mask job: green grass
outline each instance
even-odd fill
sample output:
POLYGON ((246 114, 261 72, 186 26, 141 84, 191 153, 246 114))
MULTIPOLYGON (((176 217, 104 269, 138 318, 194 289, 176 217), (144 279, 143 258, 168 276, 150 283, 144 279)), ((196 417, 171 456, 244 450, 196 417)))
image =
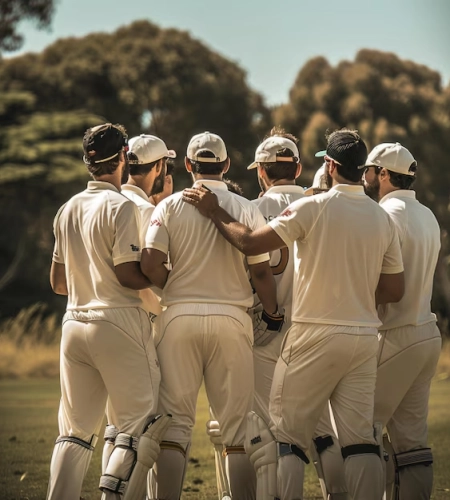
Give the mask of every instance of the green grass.
MULTIPOLYGON (((0 500, 44 500, 46 492, 50 460, 54 441, 57 435, 57 413, 59 401, 59 382, 53 379, 45 380, 0 380, 0 500)), ((430 424, 429 441, 435 457, 435 481, 433 499, 438 500, 450 499, 450 380, 441 380, 433 383, 430 404, 430 424)), ((204 392, 199 397, 197 422, 194 432, 194 440, 182 499, 213 500, 217 498, 214 471, 214 459, 213 450, 205 431, 205 425, 208 418, 208 407, 204 392)), ((99 499, 100 495, 97 486, 100 473, 101 441, 96 450, 86 478, 82 495, 85 500, 99 499)), ((313 466, 308 466, 305 484, 305 498, 312 499, 321 498, 313 466)))

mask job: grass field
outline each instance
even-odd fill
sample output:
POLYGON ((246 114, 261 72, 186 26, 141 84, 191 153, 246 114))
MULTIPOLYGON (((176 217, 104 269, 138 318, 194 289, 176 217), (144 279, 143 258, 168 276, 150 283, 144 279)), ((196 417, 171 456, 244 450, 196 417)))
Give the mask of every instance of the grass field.
MULTIPOLYGON (((57 435, 57 411, 59 400, 59 384, 57 379, 39 379, 35 380, 0 380, 0 420, 1 424, 0 439, 0 500, 41 500, 45 499, 50 459, 54 441, 57 435)), ((444 379, 433 382, 430 406, 430 429, 429 440, 435 456, 435 481, 433 499, 437 500, 450 499, 450 379, 444 379)), ((194 441, 182 499, 213 500, 217 499, 215 483, 213 451, 205 432, 205 424, 208 417, 208 405, 203 391, 199 396, 197 422, 194 433, 194 441)), ((85 500, 91 500, 101 498, 97 486, 100 473, 101 444, 96 450, 86 478, 82 495, 85 500)), ((305 498, 312 499, 321 498, 313 466, 308 466, 305 487, 305 498)))

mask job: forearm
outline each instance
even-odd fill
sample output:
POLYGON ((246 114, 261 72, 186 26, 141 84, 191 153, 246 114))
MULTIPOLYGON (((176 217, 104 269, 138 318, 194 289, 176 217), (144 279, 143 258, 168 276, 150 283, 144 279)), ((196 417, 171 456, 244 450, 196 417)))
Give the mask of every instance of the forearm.
POLYGON ((115 267, 115 271, 119 282, 123 287, 135 290, 141 290, 149 287, 151 283, 147 277, 143 273, 140 268, 140 264, 137 260, 136 262, 129 262, 122 264, 115 267))
POLYGON ((271 314, 275 313, 277 310, 277 297, 276 284, 270 267, 268 261, 257 265, 250 266, 250 272, 253 286, 258 296, 265 311, 271 314))
POLYGON ((153 268, 147 275, 151 282, 153 284, 162 289, 165 285, 168 279, 169 271, 165 265, 162 263, 153 268))

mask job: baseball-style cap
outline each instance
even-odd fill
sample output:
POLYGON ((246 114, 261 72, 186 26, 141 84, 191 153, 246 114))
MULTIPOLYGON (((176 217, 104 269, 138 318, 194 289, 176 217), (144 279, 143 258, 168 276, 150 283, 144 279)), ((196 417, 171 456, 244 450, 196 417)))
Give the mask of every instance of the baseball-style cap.
POLYGON ((150 164, 165 157, 170 158, 176 158, 176 154, 174 150, 169 150, 164 142, 158 137, 151 135, 142 134, 139 136, 134 137, 129 140, 129 149, 128 156, 130 164, 150 164))
POLYGON ((255 161, 246 168, 248 169, 252 169, 257 167, 259 163, 291 162, 298 163, 300 158, 298 149, 295 143, 291 140, 287 138, 279 136, 271 136, 261 143, 258 147, 255 153, 255 161), (277 156, 278 152, 285 149, 292 151, 293 155, 292 157, 281 156, 277 156))
POLYGON ((387 169, 391 171, 405 175, 414 176, 416 175, 417 163, 410 151, 397 142, 398 143, 383 143, 376 146, 369 154, 365 166, 376 166, 387 169))
POLYGON ((366 167, 367 153, 367 148, 363 140, 357 135, 349 131, 338 131, 330 136, 326 149, 315 154, 316 157, 322 157, 326 155, 339 164, 349 168, 362 169, 366 167))
POLYGON ((317 171, 314 177, 313 181, 312 186, 304 190, 305 195, 309 196, 315 194, 318 192, 323 192, 328 191, 329 187, 328 189, 326 182, 325 170, 326 164, 324 163, 317 171))
POLYGON ((128 142, 127 135, 116 126, 110 123, 106 123, 89 129, 85 133, 83 139, 84 161, 88 164, 95 164, 104 162, 114 159, 123 149, 127 152, 128 146, 128 142))
POLYGON ((194 161, 211 163, 215 163, 225 161, 228 157, 227 151, 224 142, 220 136, 207 131, 193 136, 190 141, 187 150, 187 158, 194 161), (212 153, 215 157, 206 157, 198 156, 204 152, 212 153))

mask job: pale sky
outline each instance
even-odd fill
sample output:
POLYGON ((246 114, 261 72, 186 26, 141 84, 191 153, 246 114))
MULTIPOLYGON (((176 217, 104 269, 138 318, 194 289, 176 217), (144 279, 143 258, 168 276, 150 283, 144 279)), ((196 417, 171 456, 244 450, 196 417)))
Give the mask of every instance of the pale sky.
POLYGON ((279 104, 287 101, 289 91, 299 70, 310 58, 320 55, 325 56, 333 65, 342 60, 353 60, 359 48, 367 48, 393 52, 400 56, 428 66, 440 72, 446 86, 450 82, 450 0, 272 0, 229 0, 225 1, 203 0, 124 0, 59 0, 50 32, 40 32, 32 24, 24 23, 21 28, 26 42, 20 52, 39 51, 60 37, 81 36, 94 31, 112 31, 137 19, 147 19, 162 27, 172 27, 187 31, 193 36, 224 56, 236 62, 247 71, 249 85, 263 94, 268 104, 279 104))

